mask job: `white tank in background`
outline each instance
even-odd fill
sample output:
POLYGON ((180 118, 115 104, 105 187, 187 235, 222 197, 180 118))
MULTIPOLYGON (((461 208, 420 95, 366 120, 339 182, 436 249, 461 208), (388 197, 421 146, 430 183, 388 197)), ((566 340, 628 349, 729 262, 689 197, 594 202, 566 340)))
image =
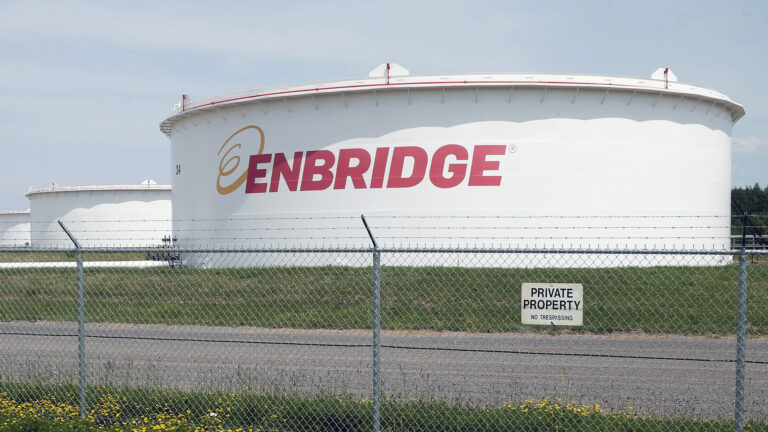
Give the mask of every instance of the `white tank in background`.
MULTIPOLYGON (((731 128, 745 110, 719 91, 682 83, 667 69, 658 70, 651 79, 585 75, 513 74, 410 75, 402 66, 382 65, 365 78, 250 90, 194 101, 186 96, 160 128, 171 140, 174 228, 179 246, 234 245, 257 247, 336 246, 370 246, 358 215, 366 214, 381 247, 450 246, 562 248, 721 249, 730 247, 731 128)), ((427 265, 433 261, 413 256, 401 264, 427 265)), ((218 265, 210 255, 187 264, 218 265)), ((688 263, 690 259, 660 259, 661 265, 688 263)), ((571 259, 562 261, 564 266, 587 265, 571 259)), ((537 265, 517 258, 510 265, 537 265)), ((452 264, 473 265, 459 259, 452 264)))
POLYGON ((23 211, 0 211, 0 247, 22 247, 30 245, 30 210, 23 211))
POLYGON ((170 185, 158 185, 149 180, 136 185, 56 186, 30 189, 26 195, 30 201, 31 221, 31 244, 35 247, 70 248, 74 246, 57 222, 61 220, 84 247, 135 247, 163 245, 163 237, 169 237, 172 229, 171 189, 170 185))

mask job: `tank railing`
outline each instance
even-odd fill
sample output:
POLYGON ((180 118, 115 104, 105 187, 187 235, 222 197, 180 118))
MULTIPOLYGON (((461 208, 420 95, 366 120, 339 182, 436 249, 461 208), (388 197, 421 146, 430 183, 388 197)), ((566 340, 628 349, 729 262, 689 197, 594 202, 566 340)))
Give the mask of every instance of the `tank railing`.
POLYGON ((149 184, 138 184, 136 185, 103 185, 81 186, 62 186, 54 185, 47 187, 31 187, 27 189, 27 194, 54 192, 65 192, 88 191, 130 190, 171 190, 171 185, 149 184))
POLYGON ((331 91, 363 91, 380 87, 389 87, 394 85, 431 87, 440 86, 450 87, 469 84, 499 86, 554 86, 631 89, 688 94, 732 102, 728 96, 716 90, 677 82, 665 84, 664 80, 642 79, 627 77, 557 74, 496 73, 498 74, 456 74, 410 75, 397 76, 390 79, 386 76, 345 79, 313 82, 291 85, 273 86, 223 94, 194 101, 189 99, 181 104, 178 110, 174 107, 174 115, 198 109, 235 102, 298 95, 314 94, 331 91))

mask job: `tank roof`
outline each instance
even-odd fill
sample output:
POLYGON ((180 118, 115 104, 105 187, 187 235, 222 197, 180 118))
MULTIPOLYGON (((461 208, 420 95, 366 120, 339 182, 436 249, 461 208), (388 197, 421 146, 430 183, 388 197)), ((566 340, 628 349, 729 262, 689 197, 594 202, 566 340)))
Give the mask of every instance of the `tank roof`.
POLYGON ((327 94, 382 90, 387 91, 402 89, 479 87, 531 87, 589 89, 603 89, 613 91, 640 92, 686 96, 704 100, 709 100, 724 107, 731 115, 732 122, 735 122, 745 114, 745 109, 722 92, 704 87, 682 83, 672 80, 594 75, 510 73, 415 75, 379 75, 372 72, 370 77, 305 83, 263 88, 235 92, 193 101, 184 95, 181 102, 174 106, 173 114, 160 124, 161 131, 169 136, 175 122, 191 114, 240 103, 284 98, 327 94))
POLYGON ((25 195, 29 197, 33 195, 51 193, 78 192, 112 192, 135 191, 171 191, 171 185, 145 184, 125 185, 99 185, 77 186, 65 186, 53 185, 46 187, 30 187, 25 195))

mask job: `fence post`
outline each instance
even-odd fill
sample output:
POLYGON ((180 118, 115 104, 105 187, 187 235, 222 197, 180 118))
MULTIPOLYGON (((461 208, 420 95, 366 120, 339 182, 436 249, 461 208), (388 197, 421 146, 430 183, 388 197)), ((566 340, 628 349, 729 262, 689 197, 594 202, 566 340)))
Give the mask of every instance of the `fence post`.
POLYGON ((381 393, 380 356, 380 351, 381 345, 380 340, 381 326, 380 321, 381 315, 380 264, 380 252, 377 244, 365 219, 364 215, 360 216, 371 240, 373 245, 373 428, 374 432, 381 432, 381 426, 380 415, 381 393))
POLYGON ((86 418, 86 369, 85 346, 84 309, 83 263, 83 258, 81 246, 76 239, 66 227, 60 219, 58 223, 70 239, 75 244, 77 267, 77 302, 78 324, 78 354, 79 376, 78 380, 79 398, 79 415, 86 418))
POLYGON ((736 422, 735 429, 738 432, 743 432, 744 414, 744 402, 745 396, 744 392, 745 378, 746 320, 747 284, 747 269, 748 263, 746 250, 743 246, 739 254, 738 288, 737 313, 737 345, 736 368, 736 384, 735 417, 736 422))

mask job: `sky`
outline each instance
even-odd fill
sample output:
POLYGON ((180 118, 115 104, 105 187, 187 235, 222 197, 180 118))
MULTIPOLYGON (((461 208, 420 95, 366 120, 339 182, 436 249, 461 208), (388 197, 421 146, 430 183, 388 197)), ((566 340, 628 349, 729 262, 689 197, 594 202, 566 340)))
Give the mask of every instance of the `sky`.
POLYGON ((25 1, 0 0, 0 210, 23 210, 30 206, 24 194, 31 186, 110 184, 136 184, 147 178, 166 185, 171 180, 170 145, 158 126, 184 94, 199 99, 234 91, 311 81, 364 77, 379 63, 399 63, 415 74, 516 72, 589 74, 646 77, 659 67, 670 67, 680 81, 720 90, 745 107, 747 114, 733 127, 732 182, 737 186, 768 183, 768 81, 763 77, 768 67, 768 2, 762 1, 541 1, 313 1, 25 1))

